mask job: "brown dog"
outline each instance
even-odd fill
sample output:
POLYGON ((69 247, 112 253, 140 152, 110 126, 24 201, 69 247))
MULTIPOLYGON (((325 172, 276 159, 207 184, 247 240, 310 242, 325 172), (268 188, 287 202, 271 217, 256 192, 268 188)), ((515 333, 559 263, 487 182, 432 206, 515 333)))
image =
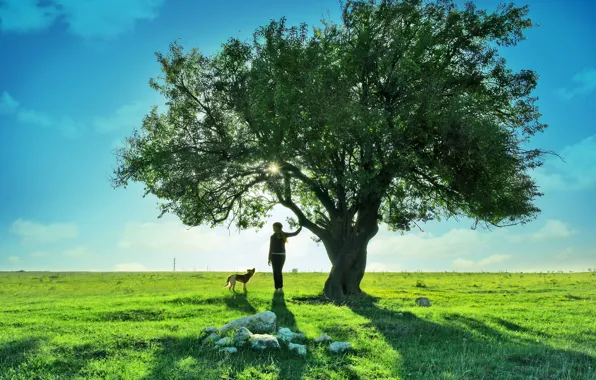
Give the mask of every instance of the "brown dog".
POLYGON ((237 281, 243 283, 243 291, 246 292, 246 284, 254 274, 255 272, 255 268, 251 269, 247 269, 247 273, 245 274, 234 274, 230 275, 227 279, 227 283, 223 286, 235 292, 235 286, 237 281))

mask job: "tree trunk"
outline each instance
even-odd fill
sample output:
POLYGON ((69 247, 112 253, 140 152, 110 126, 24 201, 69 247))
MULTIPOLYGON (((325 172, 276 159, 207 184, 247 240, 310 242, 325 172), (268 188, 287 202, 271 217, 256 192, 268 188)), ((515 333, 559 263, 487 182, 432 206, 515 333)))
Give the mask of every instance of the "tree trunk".
MULTIPOLYGON (((350 238, 344 239, 344 244, 335 252, 327 254, 335 258, 328 278, 324 287, 324 292, 326 296, 333 300, 340 300, 346 297, 361 293, 360 284, 363 278, 365 272, 367 256, 367 246, 370 240, 378 232, 378 227, 375 223, 373 227, 352 239, 350 238)), ((328 249, 332 246, 326 243, 326 248, 328 249)))
POLYGON ((380 199, 372 199, 371 201, 363 204, 359 207, 355 223, 352 224, 352 215, 345 215, 338 219, 332 230, 332 239, 324 242, 332 263, 332 268, 324 287, 324 292, 326 296, 335 301, 361 293, 360 285, 365 272, 367 256, 367 248, 369 241, 378 233, 378 211, 380 204, 380 199))

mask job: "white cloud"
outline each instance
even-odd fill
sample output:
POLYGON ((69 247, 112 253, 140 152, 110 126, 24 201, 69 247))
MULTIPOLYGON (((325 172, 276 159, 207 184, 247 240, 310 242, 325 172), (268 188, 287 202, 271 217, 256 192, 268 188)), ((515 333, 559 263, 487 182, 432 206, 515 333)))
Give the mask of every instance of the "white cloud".
POLYGON ((137 263, 123 263, 115 265, 114 270, 115 271, 129 272, 148 271, 148 270, 143 264, 137 263))
POLYGON ((568 237, 576 233, 570 229, 567 224, 559 220, 552 220, 547 220, 546 224, 540 229, 536 232, 531 235, 531 240, 536 242, 554 240, 563 239, 568 237))
POLYGON ((544 166, 537 169, 532 173, 541 191, 568 191, 587 190, 596 188, 596 134, 585 139, 574 145, 568 146, 563 149, 560 154, 564 161, 556 157, 546 160, 544 166))
POLYGON ((46 243, 51 243, 63 240, 76 238, 78 235, 78 227, 74 224, 56 223, 47 225, 19 219, 12 223, 10 230, 13 233, 20 236, 23 242, 46 243))
POLYGON ((574 75, 572 79, 577 85, 571 89, 567 88, 560 88, 558 92, 560 96, 567 100, 569 100, 578 95, 586 95, 590 93, 596 89, 596 69, 590 68, 586 68, 574 75))
POLYGON ((367 263, 366 270, 366 272, 399 272, 403 270, 402 266, 398 263, 391 263, 373 262, 369 262, 371 263, 367 263))
MULTIPOLYGON (((208 254, 216 254, 229 255, 233 252, 245 253, 248 246, 254 247, 255 252, 251 252, 265 257, 269 247, 270 231, 262 230, 257 233, 253 230, 248 230, 239 235, 233 232, 229 234, 223 228, 213 229, 206 227, 196 227, 190 229, 179 222, 173 221, 162 223, 147 223, 129 222, 125 224, 122 236, 116 246, 120 249, 139 252, 208 254)), ((306 255, 309 249, 309 240, 302 238, 290 238, 286 246, 287 250, 291 251, 292 257, 300 257, 306 255)))
POLYGON ((189 229, 180 223, 175 222, 157 223, 140 223, 130 222, 125 225, 122 237, 118 243, 118 248, 147 252, 180 252, 209 253, 215 250, 221 250, 226 248, 225 238, 214 231, 201 227, 189 229))
POLYGON ((17 263, 21 261, 21 258, 17 256, 9 256, 8 259, 11 263, 17 263))
POLYGON ((24 33, 46 29, 59 20, 67 24, 70 33, 85 38, 110 38, 133 30, 136 22, 140 20, 151 20, 157 17, 157 12, 164 0, 129 0, 125 1, 117 0, 50 0, 43 2, 36 0, 4 0, 0 5, 0 26, 2 30, 11 32, 24 33))
POLYGON ((48 257, 50 256, 50 254, 46 252, 40 251, 36 251, 31 253, 30 252, 29 256, 37 258, 48 257))
POLYGON ((88 247, 84 246, 79 246, 66 250, 62 252, 62 255, 65 256, 73 258, 78 258, 89 257, 92 255, 90 250, 88 247))
POLYGON ((148 114, 151 110, 151 107, 142 102, 135 102, 137 103, 128 104, 121 107, 110 117, 97 117, 93 124, 96 130, 101 133, 107 133, 115 131, 130 131, 135 128, 139 128, 141 126, 144 116, 148 114))
POLYGON ((454 268, 458 270, 480 270, 485 269, 490 270, 491 266, 508 261, 511 257, 511 255, 499 254, 494 254, 484 259, 477 261, 459 258, 454 260, 452 263, 454 268))
POLYGON ((4 91, 0 97, 0 114, 9 114, 15 112, 16 110, 19 106, 19 102, 14 99, 8 92, 4 91))
MULTIPOLYGON (((176 267, 180 270, 191 270, 195 268, 202 270, 230 271, 235 270, 239 271, 255 267, 259 273, 272 270, 267 265, 267 256, 269 245, 269 239, 272 233, 270 227, 259 231, 249 230, 238 233, 233 229, 200 227, 189 229, 173 217, 171 219, 157 223, 148 223, 128 222, 122 229, 122 235, 112 250, 122 257, 127 257, 126 262, 136 262, 152 268, 172 269, 172 259, 176 257, 176 267)), ((304 229, 299 236, 290 238, 286 247, 287 253, 284 271, 297 267, 300 271, 325 269, 329 268, 329 261, 322 246, 318 246, 310 240, 310 232, 304 229)), ((279 217, 273 221, 284 219, 279 217)))
POLYGON ((577 232, 570 228, 568 223, 555 219, 548 219, 541 228, 534 232, 530 233, 514 234, 507 236, 507 240, 512 243, 529 242, 541 242, 565 239, 575 234, 577 232))
POLYGON ((491 242, 503 235, 505 232, 501 230, 490 232, 481 232, 477 230, 465 229, 453 229, 440 236, 435 236, 428 234, 409 233, 402 235, 396 235, 384 237, 377 237, 372 240, 368 248, 369 257, 385 257, 427 259, 447 258, 472 254, 487 248, 491 242))

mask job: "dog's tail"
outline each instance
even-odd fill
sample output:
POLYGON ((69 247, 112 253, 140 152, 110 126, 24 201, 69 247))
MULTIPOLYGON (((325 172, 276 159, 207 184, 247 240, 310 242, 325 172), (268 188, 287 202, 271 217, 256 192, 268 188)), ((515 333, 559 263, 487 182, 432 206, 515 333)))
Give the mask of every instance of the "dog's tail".
POLYGON ((224 286, 224 288, 228 286, 230 283, 230 278, 233 276, 231 275, 227 278, 226 283, 224 286))

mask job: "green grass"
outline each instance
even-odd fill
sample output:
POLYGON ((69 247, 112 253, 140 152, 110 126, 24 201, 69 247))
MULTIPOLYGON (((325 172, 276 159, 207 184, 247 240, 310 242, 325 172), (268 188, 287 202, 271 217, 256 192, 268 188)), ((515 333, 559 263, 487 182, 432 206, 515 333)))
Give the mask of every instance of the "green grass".
POLYGON ((257 273, 248 285, 248 295, 234 295, 222 288, 227 273, 8 273, 0 273, 0 379, 377 379, 596 379, 596 273, 544 274, 368 273, 361 286, 368 295, 352 303, 341 305, 320 302, 318 296, 326 278, 324 273, 284 274, 286 295, 282 300, 273 298, 271 273, 257 273), (352 353, 335 355, 311 342, 305 359, 286 351, 256 353, 245 349, 230 357, 201 344, 201 330, 207 326, 221 326, 232 319, 271 309, 278 315, 278 325, 305 333, 310 340, 324 332, 336 340, 352 342, 354 349, 352 353), (430 308, 416 307, 414 298, 427 296, 433 304, 430 308))

